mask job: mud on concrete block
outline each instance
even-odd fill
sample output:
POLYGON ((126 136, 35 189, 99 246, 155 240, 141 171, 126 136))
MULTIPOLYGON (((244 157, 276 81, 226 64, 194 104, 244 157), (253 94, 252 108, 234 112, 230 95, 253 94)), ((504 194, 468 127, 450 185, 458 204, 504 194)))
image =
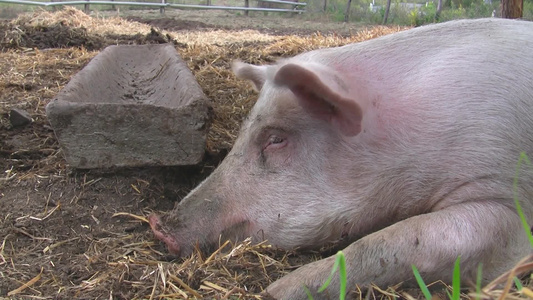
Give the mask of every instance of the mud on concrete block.
POLYGON ((113 167, 191 165, 201 161, 205 152, 209 102, 184 61, 180 57, 172 45, 160 45, 110 46, 99 54, 68 83, 46 107, 46 113, 63 150, 68 163, 75 168, 106 168, 113 167))

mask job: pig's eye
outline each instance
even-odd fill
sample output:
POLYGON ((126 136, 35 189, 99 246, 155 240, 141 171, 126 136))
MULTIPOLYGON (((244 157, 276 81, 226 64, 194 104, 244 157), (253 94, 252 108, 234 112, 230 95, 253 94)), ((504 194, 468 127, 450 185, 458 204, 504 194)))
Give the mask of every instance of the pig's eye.
POLYGON ((286 144, 286 140, 280 137, 275 135, 270 135, 272 136, 269 136, 268 140, 264 147, 264 149, 270 148, 273 149, 284 147, 286 144))
POLYGON ((279 144, 283 142, 283 139, 277 136, 270 136, 269 139, 269 144, 279 144))

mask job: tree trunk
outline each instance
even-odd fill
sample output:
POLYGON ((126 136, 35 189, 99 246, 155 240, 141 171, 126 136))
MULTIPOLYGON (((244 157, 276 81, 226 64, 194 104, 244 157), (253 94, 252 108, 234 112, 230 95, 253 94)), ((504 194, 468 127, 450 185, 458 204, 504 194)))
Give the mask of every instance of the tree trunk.
POLYGON ((387 0, 387 2, 384 15, 383 24, 384 26, 387 22, 389 13, 391 4, 391 0, 387 0))
POLYGON ((351 4, 352 0, 348 0, 348 1, 345 13, 344 22, 348 22, 349 19, 350 9, 351 4))
POLYGON ((323 9, 324 12, 326 12, 327 8, 327 0, 324 0, 323 9))
POLYGON ((501 0, 501 17, 504 18, 513 19, 522 18, 523 14, 523 0, 501 0))
POLYGON ((439 21, 440 15, 442 8, 442 0, 438 0, 436 12, 435 17, 435 21, 439 21))

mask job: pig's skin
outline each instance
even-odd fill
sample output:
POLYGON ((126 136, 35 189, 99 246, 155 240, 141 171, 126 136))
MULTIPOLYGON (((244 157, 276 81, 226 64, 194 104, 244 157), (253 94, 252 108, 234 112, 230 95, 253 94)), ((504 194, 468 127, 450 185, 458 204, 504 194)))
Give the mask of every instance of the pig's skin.
MULTIPOLYGON (((169 215, 151 217, 152 228, 174 254, 189 255, 195 242, 207 248, 221 238, 241 239, 250 235, 257 241, 264 239, 281 248, 314 248, 340 240, 349 244, 343 251, 347 260, 348 286, 375 284, 385 286, 412 279, 411 264, 416 264, 427 283, 439 279, 450 282, 454 260, 460 255, 463 280, 473 280, 479 263, 483 263, 483 280, 492 279, 511 267, 531 250, 515 209, 512 194, 512 186, 517 160, 521 151, 533 157, 533 22, 485 19, 453 22, 427 26, 357 44, 305 53, 270 66, 257 67, 237 62, 234 68, 238 76, 251 80, 261 92, 231 152, 213 174, 187 196, 169 215)), ((307 285, 317 298, 339 298, 337 276, 324 294, 315 293, 330 273, 334 258, 330 257, 302 267, 270 285, 266 292, 278 299, 307 299, 302 285, 307 285)), ((527 219, 533 219, 533 168, 523 168, 518 193, 527 219)))

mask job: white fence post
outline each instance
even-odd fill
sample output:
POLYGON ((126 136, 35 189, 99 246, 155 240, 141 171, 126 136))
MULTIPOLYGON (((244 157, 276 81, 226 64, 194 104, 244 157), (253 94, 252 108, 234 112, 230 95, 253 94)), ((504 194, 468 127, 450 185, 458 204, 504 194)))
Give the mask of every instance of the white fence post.
MULTIPOLYGON (((160 8, 160 14, 164 14, 165 12, 165 8, 166 7, 162 6, 160 8)), ((162 5, 163 4, 166 4, 166 0, 161 0, 162 5)))

